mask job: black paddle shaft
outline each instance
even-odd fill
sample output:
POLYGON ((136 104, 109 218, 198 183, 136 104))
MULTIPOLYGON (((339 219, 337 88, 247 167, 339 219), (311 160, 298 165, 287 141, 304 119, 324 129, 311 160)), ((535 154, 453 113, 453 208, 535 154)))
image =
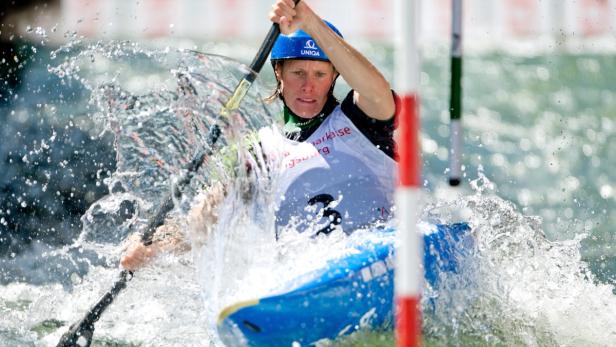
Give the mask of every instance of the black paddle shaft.
MULTIPOLYGON (((261 70, 269 55, 280 33, 280 28, 278 23, 273 23, 268 33, 262 43, 259 49, 257 54, 254 58, 250 65, 250 69, 255 72, 252 74, 248 74, 246 77, 247 80, 252 83, 255 79, 257 75, 261 70)), ((298 4, 300 0, 294 0, 295 4, 298 4)))
POLYGON ((254 82, 255 78, 262 68, 268 57, 272 49, 274 44, 280 33, 280 28, 278 24, 274 23, 271 27, 266 37, 262 43, 259 49, 258 53, 254 58, 250 65, 250 69, 254 72, 246 75, 246 79, 250 82, 254 82))

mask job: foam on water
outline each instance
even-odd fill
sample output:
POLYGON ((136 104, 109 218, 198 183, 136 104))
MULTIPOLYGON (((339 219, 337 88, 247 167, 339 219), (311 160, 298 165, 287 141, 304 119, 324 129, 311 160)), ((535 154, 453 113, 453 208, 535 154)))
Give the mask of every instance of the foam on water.
POLYGON ((571 240, 559 241, 549 241, 542 230, 541 218, 526 216, 519 212, 513 204, 493 194, 494 185, 480 171, 480 178, 472 182, 476 192, 453 201, 440 201, 428 206, 424 212, 427 218, 451 217, 453 211, 463 211, 472 228, 476 243, 472 256, 466 257, 459 274, 446 277, 436 292, 429 295, 439 297, 433 310, 426 317, 424 329, 429 340, 450 343, 461 341, 474 344, 487 345, 497 344, 522 346, 610 346, 616 338, 616 318, 612 313, 616 308, 616 298, 611 285, 599 283, 582 260, 580 249, 584 233, 571 240))

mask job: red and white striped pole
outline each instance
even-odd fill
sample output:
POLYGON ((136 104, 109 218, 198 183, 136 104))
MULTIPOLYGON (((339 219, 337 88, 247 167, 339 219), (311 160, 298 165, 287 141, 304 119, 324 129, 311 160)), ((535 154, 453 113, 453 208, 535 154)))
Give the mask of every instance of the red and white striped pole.
POLYGON ((417 231, 417 225, 419 210, 420 178, 419 117, 419 99, 417 91, 419 84, 419 59, 417 39, 418 25, 418 8, 416 0, 396 0, 395 5, 395 38, 396 42, 395 51, 396 89, 400 95, 397 105, 397 119, 399 136, 397 142, 397 150, 399 162, 400 182, 396 192, 396 200, 399 223, 398 227, 399 247, 397 253, 395 277, 396 312, 396 334, 397 346, 419 346, 421 342, 420 294, 423 283, 422 261, 423 257, 423 239, 417 231))

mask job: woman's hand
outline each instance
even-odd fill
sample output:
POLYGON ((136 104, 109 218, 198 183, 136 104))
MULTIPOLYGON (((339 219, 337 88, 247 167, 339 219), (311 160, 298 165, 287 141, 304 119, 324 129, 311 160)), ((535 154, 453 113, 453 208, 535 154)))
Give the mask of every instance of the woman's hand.
POLYGON ((152 237, 152 244, 148 246, 144 245, 140 235, 136 233, 127 238, 124 254, 121 258, 120 263, 123 268, 132 271, 136 270, 150 263, 152 259, 162 252, 177 251, 184 251, 189 249, 188 245, 178 226, 172 222, 168 221, 167 223, 159 227, 152 237))
POLYGON ((305 22, 311 19, 318 18, 308 5, 301 1, 296 4, 294 0, 277 0, 272 7, 272 9, 269 16, 271 21, 279 24, 281 33, 287 35, 293 33, 299 29, 303 29, 305 22))
POLYGON ((120 263, 123 268, 130 271, 134 271, 146 265, 158 254, 159 250, 157 244, 153 243, 149 246, 145 246, 142 242, 140 235, 134 234, 128 238, 126 248, 121 258, 120 263))

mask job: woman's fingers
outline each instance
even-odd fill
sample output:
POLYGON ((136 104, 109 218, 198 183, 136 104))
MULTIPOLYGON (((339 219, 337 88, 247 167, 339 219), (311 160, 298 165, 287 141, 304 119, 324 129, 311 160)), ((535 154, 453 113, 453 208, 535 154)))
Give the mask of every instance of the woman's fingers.
POLYGON ((288 6, 290 5, 284 3, 284 1, 279 1, 281 2, 278 2, 272 6, 272 10, 270 14, 271 15, 273 14, 275 18, 283 17, 284 16, 293 18, 296 14, 296 9, 295 11, 294 6, 288 6))
POLYGON ((138 269, 144 266, 149 260, 155 256, 156 252, 155 247, 151 246, 145 246, 140 241, 130 244, 123 256, 121 258, 120 263, 123 268, 133 271, 138 269))
POLYGON ((281 32, 284 34, 289 34, 297 29, 297 25, 295 21, 297 14, 295 8, 295 4, 293 0, 278 0, 272 7, 270 14, 270 20, 280 25, 281 32))

